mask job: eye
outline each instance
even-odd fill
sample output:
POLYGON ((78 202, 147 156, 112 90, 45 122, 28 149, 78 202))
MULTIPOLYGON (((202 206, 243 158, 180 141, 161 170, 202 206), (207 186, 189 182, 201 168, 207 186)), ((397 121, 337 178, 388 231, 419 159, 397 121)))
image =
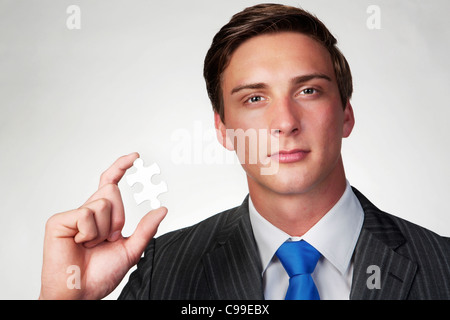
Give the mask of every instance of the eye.
POLYGON ((307 88, 303 90, 299 93, 302 95, 311 95, 318 92, 317 91, 317 90, 313 88, 307 88))
POLYGON ((249 98, 244 102, 252 104, 254 103, 256 103, 267 100, 264 97, 260 96, 253 96, 249 98))

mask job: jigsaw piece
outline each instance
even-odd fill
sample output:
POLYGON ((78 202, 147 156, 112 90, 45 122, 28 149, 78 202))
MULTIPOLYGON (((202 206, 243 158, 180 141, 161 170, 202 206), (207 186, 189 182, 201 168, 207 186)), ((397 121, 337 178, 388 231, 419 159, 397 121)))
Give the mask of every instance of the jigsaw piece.
POLYGON ((161 207, 160 201, 156 198, 162 193, 167 192, 167 184, 163 181, 158 184, 153 184, 151 181, 153 175, 160 174, 160 170, 159 166, 155 163, 150 166, 144 167, 143 159, 139 158, 134 161, 133 165, 137 170, 136 172, 127 176, 127 182, 131 187, 137 183, 142 184, 143 190, 139 193, 134 193, 134 198, 137 204, 139 205, 147 200, 151 201, 151 207, 154 209, 161 207))

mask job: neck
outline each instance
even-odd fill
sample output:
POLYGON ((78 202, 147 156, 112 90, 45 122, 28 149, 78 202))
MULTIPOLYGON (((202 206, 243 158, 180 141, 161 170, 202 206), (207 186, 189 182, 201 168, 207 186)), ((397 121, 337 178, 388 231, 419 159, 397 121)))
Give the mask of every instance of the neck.
POLYGON ((261 185, 251 178, 247 177, 249 186, 249 190, 252 201, 257 211, 268 221, 291 236, 295 236, 299 237, 303 235, 312 227, 339 201, 346 189, 346 179, 341 159, 336 169, 327 178, 308 189, 307 191, 294 193, 284 193, 276 192, 261 185))

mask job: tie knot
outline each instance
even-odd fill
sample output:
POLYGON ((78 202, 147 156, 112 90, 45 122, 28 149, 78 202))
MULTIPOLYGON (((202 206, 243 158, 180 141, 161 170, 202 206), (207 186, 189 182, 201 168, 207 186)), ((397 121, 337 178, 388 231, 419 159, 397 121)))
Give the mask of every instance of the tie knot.
POLYGON ((303 274, 311 274, 314 270, 319 259, 321 255, 316 249, 307 242, 303 240, 299 241, 294 242, 288 241, 282 244, 277 251, 276 254, 289 276, 290 277, 303 274))

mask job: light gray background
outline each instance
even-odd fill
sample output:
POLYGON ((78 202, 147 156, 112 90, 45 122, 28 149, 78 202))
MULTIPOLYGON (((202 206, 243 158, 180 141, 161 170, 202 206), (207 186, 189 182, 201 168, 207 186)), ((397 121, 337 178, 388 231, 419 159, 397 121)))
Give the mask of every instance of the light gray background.
MULTIPOLYGON (((46 1, 0 0, 0 7, 0 258, 0 299, 34 299, 39 295, 44 223, 53 214, 78 207, 95 191, 99 176, 118 156, 135 151, 140 152, 147 165, 157 161, 163 173, 154 181, 166 180, 170 192, 159 196, 162 203, 169 208, 169 214, 160 227, 159 234, 195 223, 217 212, 240 204, 247 192, 245 176, 239 165, 215 164, 175 164, 172 155, 175 142, 171 137, 178 129, 194 133, 195 124, 210 132, 213 127, 213 117, 202 76, 203 59, 214 34, 233 14, 259 1, 216 0, 164 1, 68 1, 62 0, 46 1), (68 30, 66 9, 71 3, 81 7, 81 30, 68 30)), ((450 22, 448 18, 449 0, 399 0, 395 1, 335 0, 302 0, 282 3, 301 6, 320 17, 337 37, 353 71, 355 92, 352 100, 357 122, 352 136, 345 140, 343 153, 348 179, 382 209, 426 227, 442 235, 450 236, 450 219, 448 207, 450 168, 449 90, 450 86, 450 22), (381 8, 381 30, 369 30, 365 24, 369 16, 365 9, 373 3, 381 8)), ((133 201, 131 188, 120 182, 128 220, 123 233, 128 236, 149 208, 148 202, 138 207, 133 201)), ((108 298, 116 298, 129 275, 108 298)), ((217 143, 210 137, 205 137, 204 146, 217 143)))

